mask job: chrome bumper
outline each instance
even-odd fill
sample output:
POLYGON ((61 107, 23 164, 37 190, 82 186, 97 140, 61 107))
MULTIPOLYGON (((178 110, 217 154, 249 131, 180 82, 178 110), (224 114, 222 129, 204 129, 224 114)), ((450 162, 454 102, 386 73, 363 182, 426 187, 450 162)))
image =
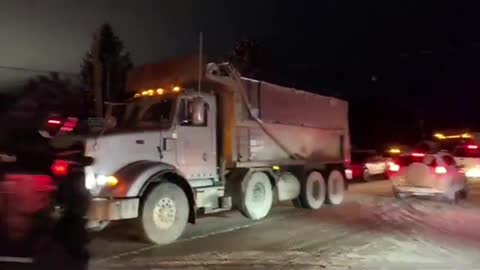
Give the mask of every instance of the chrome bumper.
POLYGON ((89 212, 87 216, 90 221, 106 221, 128 219, 134 218, 138 217, 139 207, 139 198, 115 199, 98 198, 94 198, 91 202, 89 212))

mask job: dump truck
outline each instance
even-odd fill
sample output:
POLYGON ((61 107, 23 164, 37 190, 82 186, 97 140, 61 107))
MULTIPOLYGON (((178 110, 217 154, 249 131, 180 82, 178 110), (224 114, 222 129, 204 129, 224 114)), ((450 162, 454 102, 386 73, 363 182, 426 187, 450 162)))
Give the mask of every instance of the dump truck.
POLYGON ((318 209, 325 203, 336 205, 342 203, 347 184, 345 171, 350 155, 350 144, 348 120, 348 103, 342 100, 241 77, 237 70, 227 63, 200 65, 192 58, 138 67, 130 73, 127 85, 133 97, 124 104, 111 104, 104 131, 86 140, 86 155, 94 157, 97 162, 85 169, 86 185, 93 197, 89 217, 92 228, 98 229, 115 220, 135 219, 139 231, 148 241, 158 244, 167 244, 179 239, 188 223, 195 223, 197 216, 236 209, 252 220, 263 219, 277 202, 292 201, 295 207, 318 209))

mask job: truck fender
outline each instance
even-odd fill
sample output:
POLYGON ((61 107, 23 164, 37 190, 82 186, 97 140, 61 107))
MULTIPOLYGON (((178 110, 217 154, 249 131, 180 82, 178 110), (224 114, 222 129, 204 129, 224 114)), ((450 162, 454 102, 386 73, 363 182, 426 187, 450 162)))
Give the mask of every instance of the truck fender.
POLYGON ((195 203, 195 198, 193 190, 184 177, 174 166, 162 162, 148 161, 137 161, 124 167, 115 173, 115 177, 119 179, 120 185, 116 188, 110 191, 110 194, 101 194, 101 196, 117 197, 121 198, 130 197, 142 197, 149 189, 151 183, 158 183, 162 180, 169 181, 178 185, 183 189, 188 198, 190 207, 189 222, 194 223, 196 218, 195 203))

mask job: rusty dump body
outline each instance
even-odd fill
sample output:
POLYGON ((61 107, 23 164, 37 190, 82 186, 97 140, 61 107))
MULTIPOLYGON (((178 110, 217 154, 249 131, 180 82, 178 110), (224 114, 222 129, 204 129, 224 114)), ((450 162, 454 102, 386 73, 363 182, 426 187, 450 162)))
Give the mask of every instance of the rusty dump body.
POLYGON ((349 157, 348 113, 348 106, 347 102, 333 98, 259 81, 243 79, 253 116, 250 116, 246 106, 239 106, 240 115, 237 119, 237 161, 246 163, 262 161, 268 161, 284 163, 292 159, 301 160, 315 168, 317 163, 341 163, 349 157), (263 126, 255 121, 256 116, 263 122, 263 126))
MULTIPOLYGON (((208 75, 203 77, 202 90, 217 95, 219 119, 218 129, 218 136, 220 144, 219 150, 228 167, 254 167, 258 164, 278 165, 296 163, 316 164, 321 163, 343 163, 345 159, 350 159, 350 142, 348 120, 348 103, 343 100, 264 82, 245 78, 241 78, 242 89, 237 89, 234 83, 221 83, 208 75)), ((130 91, 134 93, 140 90, 179 85, 185 88, 197 89, 198 77, 198 57, 190 57, 168 62, 158 65, 146 65, 138 68, 130 74, 128 85, 130 91)))

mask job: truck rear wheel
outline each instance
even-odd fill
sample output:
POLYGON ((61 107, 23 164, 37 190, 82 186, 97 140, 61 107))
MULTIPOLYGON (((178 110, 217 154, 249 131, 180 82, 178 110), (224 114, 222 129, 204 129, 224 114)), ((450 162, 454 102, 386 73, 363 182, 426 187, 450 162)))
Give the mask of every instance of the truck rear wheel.
POLYGON ((147 240, 158 245, 162 245, 171 243, 178 239, 182 234, 188 222, 189 208, 188 200, 183 190, 178 186, 172 183, 162 183, 152 189, 145 199, 140 219, 144 235, 147 240))
POLYGON ((345 180, 343 175, 340 171, 336 170, 332 170, 329 175, 328 180, 328 185, 327 190, 328 188, 327 197, 327 203, 331 204, 332 205, 338 205, 342 203, 344 198, 345 188, 345 180))
POLYGON ((247 217, 253 220, 258 220, 263 218, 268 215, 273 203, 273 192, 271 183, 269 178, 266 173, 262 172, 254 172, 245 178, 242 188, 243 192, 242 195, 241 212, 247 217))
POLYGON ((293 201, 296 207, 300 207, 312 209, 317 209, 321 208, 325 201, 326 197, 326 186, 325 181, 321 173, 317 171, 313 171, 309 173, 309 174, 301 189, 300 197, 293 201))

